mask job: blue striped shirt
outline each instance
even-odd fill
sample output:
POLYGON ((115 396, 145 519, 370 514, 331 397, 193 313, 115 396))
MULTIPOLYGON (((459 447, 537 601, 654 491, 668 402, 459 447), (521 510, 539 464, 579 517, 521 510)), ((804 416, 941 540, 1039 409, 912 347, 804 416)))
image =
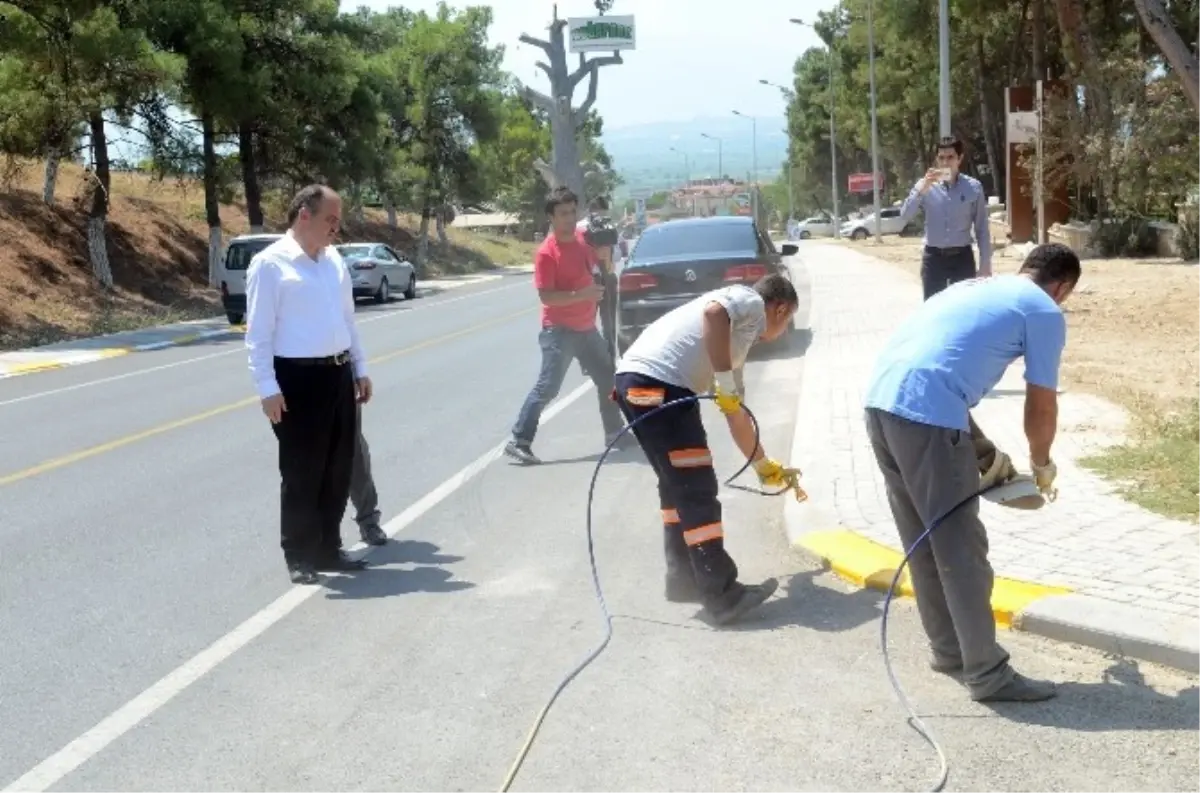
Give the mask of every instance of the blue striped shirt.
POLYGON ((960 174, 954 185, 939 181, 922 196, 919 181, 902 205, 901 214, 906 221, 912 219, 920 208, 925 210, 925 245, 940 248, 969 247, 972 242, 972 226, 979 251, 979 276, 991 275, 992 248, 988 220, 987 197, 981 183, 968 175, 960 174))

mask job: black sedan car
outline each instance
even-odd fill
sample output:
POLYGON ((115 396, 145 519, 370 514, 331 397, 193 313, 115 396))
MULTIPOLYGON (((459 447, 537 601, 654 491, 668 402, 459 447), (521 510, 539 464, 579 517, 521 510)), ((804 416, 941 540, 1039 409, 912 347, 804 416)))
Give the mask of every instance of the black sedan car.
POLYGON ((794 255, 798 249, 795 244, 784 244, 780 253, 769 238, 749 216, 718 216, 675 220, 645 228, 619 273, 618 328, 618 349, 622 354, 647 326, 671 310, 709 291, 735 283, 753 284, 769 273, 779 272, 790 278, 790 272, 781 257, 794 255))

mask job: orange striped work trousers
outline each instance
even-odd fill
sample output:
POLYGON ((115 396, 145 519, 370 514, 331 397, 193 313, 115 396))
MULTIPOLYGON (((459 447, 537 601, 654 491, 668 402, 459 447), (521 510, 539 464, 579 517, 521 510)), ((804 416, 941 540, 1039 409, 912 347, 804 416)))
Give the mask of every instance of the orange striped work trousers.
POLYGON ((630 424, 646 415, 632 430, 657 476, 663 525, 668 584, 684 579, 695 585, 704 605, 718 605, 728 598, 738 576, 737 566, 724 548, 721 504, 718 498, 718 484, 698 401, 672 406, 649 415, 663 405, 695 394, 688 390, 637 373, 620 373, 615 378, 615 399, 630 424))

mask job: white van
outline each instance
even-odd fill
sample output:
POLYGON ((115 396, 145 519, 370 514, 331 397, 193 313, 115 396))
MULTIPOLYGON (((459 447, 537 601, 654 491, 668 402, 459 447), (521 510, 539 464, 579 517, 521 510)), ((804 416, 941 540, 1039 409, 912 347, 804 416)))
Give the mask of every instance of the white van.
POLYGON ((246 286, 246 276, 252 257, 283 236, 279 234, 249 234, 235 237, 228 243, 220 265, 219 282, 223 307, 231 325, 241 325, 244 321, 247 309, 246 286))

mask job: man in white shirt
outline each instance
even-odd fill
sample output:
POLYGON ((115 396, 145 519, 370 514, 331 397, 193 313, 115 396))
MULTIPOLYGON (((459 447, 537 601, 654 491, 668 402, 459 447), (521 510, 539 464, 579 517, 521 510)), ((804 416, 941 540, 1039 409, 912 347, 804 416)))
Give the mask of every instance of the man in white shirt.
POLYGON ((281 481, 281 545, 292 582, 300 584, 317 584, 317 571, 346 571, 362 569, 366 563, 350 559, 342 550, 340 525, 348 503, 357 434, 356 404, 366 404, 373 390, 354 321, 355 307, 349 273, 332 243, 340 227, 341 200, 336 192, 319 184, 301 189, 289 206, 289 232, 252 258, 247 277, 247 345, 252 378, 278 441, 281 481))

